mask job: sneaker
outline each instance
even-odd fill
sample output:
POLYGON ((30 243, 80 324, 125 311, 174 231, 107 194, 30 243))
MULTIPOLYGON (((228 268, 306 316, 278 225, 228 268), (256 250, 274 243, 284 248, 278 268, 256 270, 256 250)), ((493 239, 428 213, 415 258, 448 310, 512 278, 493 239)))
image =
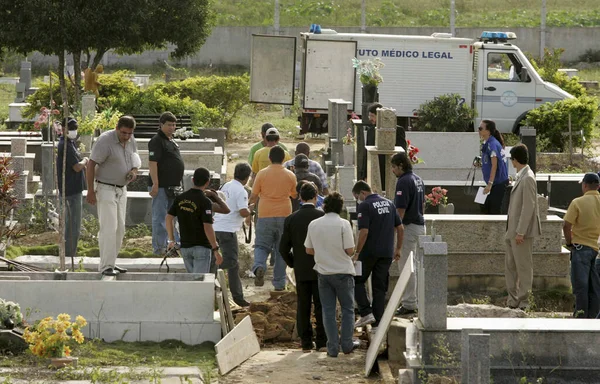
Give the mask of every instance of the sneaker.
POLYGON ((364 326, 370 324, 374 323, 376 321, 372 313, 365 316, 363 316, 358 320, 356 321, 354 326, 355 328, 364 326))
POLYGON ((119 273, 119 271, 112 268, 106 268, 102 273, 102 275, 107 276, 117 276, 119 273))
POLYGON ((407 315, 416 314, 418 310, 414 309, 409 309, 402 306, 396 310, 395 315, 398 316, 403 316, 407 315))
POLYGON ((265 272, 263 268, 262 267, 258 267, 255 271, 255 277, 254 282, 255 286, 259 286, 259 287, 264 285, 264 278, 265 272))
POLYGON ((114 270, 118 271, 120 273, 126 273, 128 269, 120 267, 115 265, 114 270))
POLYGON ((327 347, 321 347, 316 350, 319 352, 327 352, 327 347))
POLYGON ((234 301, 238 306, 243 307, 249 307, 250 305, 250 303, 249 302, 245 300, 240 300, 242 301, 234 301))

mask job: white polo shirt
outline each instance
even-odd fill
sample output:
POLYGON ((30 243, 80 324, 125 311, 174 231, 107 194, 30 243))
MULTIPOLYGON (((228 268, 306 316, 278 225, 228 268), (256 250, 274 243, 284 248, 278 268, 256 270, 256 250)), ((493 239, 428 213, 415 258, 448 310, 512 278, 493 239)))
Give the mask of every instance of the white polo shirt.
POLYGON ((230 210, 230 214, 222 214, 216 213, 214 216, 213 228, 215 232, 228 232, 235 233, 241 229, 244 219, 239 212, 242 209, 248 209, 248 194, 243 185, 235 179, 224 184, 221 190, 226 196, 226 203, 230 210))
POLYGON ((314 257, 315 263, 314 269, 320 274, 326 275, 339 274, 346 274, 355 275, 355 268, 350 256, 345 253, 345 249, 353 248, 355 244, 350 222, 340 217, 337 213, 325 213, 324 216, 313 221, 309 225, 306 239, 304 244, 306 248, 313 248, 315 253, 314 257))

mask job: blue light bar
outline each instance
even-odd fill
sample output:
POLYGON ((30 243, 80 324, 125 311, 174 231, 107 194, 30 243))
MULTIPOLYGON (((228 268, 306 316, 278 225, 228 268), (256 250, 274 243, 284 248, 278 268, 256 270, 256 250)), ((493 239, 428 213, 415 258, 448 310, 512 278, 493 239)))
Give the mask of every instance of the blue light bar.
POLYGON ((484 31, 481 35, 481 39, 484 40, 499 40, 503 41, 516 39, 516 34, 512 32, 498 32, 484 31))

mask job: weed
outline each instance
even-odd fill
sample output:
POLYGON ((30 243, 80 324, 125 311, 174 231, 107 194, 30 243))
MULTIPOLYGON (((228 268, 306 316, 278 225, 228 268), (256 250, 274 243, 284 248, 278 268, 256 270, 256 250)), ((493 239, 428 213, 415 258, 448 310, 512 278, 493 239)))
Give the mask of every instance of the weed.
POLYGON ((492 304, 491 303, 491 297, 486 295, 481 298, 473 298, 472 301, 473 304, 486 305, 492 304))
POLYGON ((94 215, 89 214, 83 217, 82 222, 80 238, 79 242, 83 247, 88 248, 99 245, 97 238, 99 231, 99 221, 94 215))
POLYGON ((125 234, 125 239, 138 238, 146 237, 147 236, 151 236, 152 234, 151 228, 149 228, 146 224, 142 223, 139 223, 132 227, 126 229, 125 234))

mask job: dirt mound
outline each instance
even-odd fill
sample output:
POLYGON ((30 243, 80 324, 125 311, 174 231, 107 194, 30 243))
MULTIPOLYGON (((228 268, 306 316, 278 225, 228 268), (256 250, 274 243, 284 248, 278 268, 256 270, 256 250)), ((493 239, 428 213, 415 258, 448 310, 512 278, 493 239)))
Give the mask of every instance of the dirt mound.
POLYGON ((250 316, 256 333, 259 339, 262 343, 269 342, 288 342, 296 338, 295 332, 296 322, 296 313, 297 297, 295 292, 280 292, 274 291, 270 293, 271 298, 265 302, 253 302, 247 310, 241 310, 236 314, 235 321, 236 324, 246 317, 250 316))

